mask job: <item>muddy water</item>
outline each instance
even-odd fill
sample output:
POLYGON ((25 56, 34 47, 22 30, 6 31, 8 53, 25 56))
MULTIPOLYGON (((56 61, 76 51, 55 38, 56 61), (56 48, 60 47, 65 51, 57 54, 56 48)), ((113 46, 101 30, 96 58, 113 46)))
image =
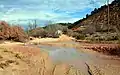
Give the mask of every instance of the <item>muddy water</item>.
POLYGON ((88 72, 85 60, 87 60, 89 55, 82 53, 77 52, 74 48, 70 48, 58 47, 48 46, 40 45, 39 47, 43 50, 47 51, 49 54, 49 55, 54 62, 55 64, 60 63, 66 63, 72 65, 77 68, 81 70, 81 72, 85 75, 89 75, 88 72))
POLYGON ((90 58, 94 58, 94 56, 87 53, 79 52, 75 49, 74 48, 70 48, 58 47, 48 46, 40 45, 39 47, 43 50, 47 51, 48 53, 49 51, 49 54, 53 61, 58 62, 70 62, 80 60, 84 62, 89 61, 90 61, 90 58))
MULTIPOLYGON (((107 74, 112 75, 118 75, 120 74, 119 69, 120 71, 120 60, 118 59, 114 59, 110 56, 104 55, 97 53, 92 54, 90 53, 82 52, 82 50, 78 52, 79 51, 73 48, 58 47, 52 46, 40 45, 39 47, 43 50, 47 51, 49 54, 49 55, 51 58, 56 64, 60 62, 65 63, 72 65, 77 68, 80 69, 81 72, 83 72, 83 75, 89 75, 88 70, 88 66, 85 64, 91 65, 96 67, 96 66, 103 71, 103 73, 102 71, 103 75, 109 75, 107 74)), ((95 73, 94 75, 96 75, 95 73)), ((96 69, 95 70, 96 72, 96 69)))

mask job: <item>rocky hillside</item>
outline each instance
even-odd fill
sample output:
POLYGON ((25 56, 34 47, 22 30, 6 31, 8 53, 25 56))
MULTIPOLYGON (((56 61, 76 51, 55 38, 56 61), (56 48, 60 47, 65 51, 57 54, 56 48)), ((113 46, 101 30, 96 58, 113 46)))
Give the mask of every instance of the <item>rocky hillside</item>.
POLYGON ((108 25, 108 6, 106 5, 100 7, 102 8, 95 8, 94 11, 91 12, 91 15, 88 15, 87 13, 86 18, 84 18, 74 23, 73 26, 74 29, 80 30, 79 26, 80 27, 83 26, 88 27, 88 32, 93 31, 91 32, 95 32, 104 31, 105 32, 109 30, 109 31, 113 32, 116 30, 113 28, 118 28, 118 27, 120 24, 120 0, 115 0, 110 4, 109 5, 109 11, 110 9, 109 16, 109 20, 110 20, 108 25))

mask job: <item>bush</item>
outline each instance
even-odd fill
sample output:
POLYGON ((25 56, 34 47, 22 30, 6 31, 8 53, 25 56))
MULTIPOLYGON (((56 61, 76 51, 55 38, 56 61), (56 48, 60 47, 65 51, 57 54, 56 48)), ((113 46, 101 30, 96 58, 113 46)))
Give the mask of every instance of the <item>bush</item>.
POLYGON ((74 36, 75 32, 74 32, 70 29, 69 28, 65 34, 69 36, 74 36))
POLYGON ((78 35, 74 37, 77 39, 84 40, 85 39, 85 35, 81 34, 78 35))
POLYGON ((6 22, 2 21, 1 23, 0 21, 0 27, 1 25, 0 29, 1 27, 0 31, 1 29, 0 35, 0 39, 5 40, 11 40, 21 42, 25 42, 27 39, 28 38, 23 29, 19 26, 9 26, 6 22))
POLYGON ((118 37, 116 33, 108 33, 110 34, 106 33, 97 33, 90 35, 85 38, 86 40, 97 41, 111 41, 118 40, 118 37))
POLYGON ((37 28, 30 30, 28 35, 34 37, 42 37, 42 38, 46 37, 47 33, 48 32, 44 30, 44 29, 40 27, 38 28, 37 28))

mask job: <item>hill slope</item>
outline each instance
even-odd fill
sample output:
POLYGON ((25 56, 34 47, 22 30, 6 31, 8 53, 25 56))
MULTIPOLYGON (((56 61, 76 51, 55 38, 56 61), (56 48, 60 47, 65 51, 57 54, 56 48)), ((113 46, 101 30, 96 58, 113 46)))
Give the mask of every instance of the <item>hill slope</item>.
POLYGON ((114 28, 120 25, 120 0, 115 0, 110 4, 109 5, 110 11, 109 15, 110 13, 109 18, 110 16, 109 21, 110 19, 109 23, 110 23, 108 27, 108 7, 107 5, 101 6, 101 8, 96 9, 95 7, 95 10, 91 12, 91 15, 88 15, 87 13, 86 18, 84 18, 78 21, 73 24, 73 28, 77 28, 77 29, 81 26, 86 26, 90 28, 88 29, 92 28, 92 30, 96 31, 94 32, 99 31, 104 31, 108 30, 108 28, 112 31, 116 31, 115 30, 114 28))

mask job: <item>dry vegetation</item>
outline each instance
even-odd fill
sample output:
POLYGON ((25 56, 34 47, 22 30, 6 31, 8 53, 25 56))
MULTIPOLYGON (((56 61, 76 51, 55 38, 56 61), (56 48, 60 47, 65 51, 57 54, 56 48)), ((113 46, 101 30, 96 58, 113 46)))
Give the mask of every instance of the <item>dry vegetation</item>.
POLYGON ((11 40, 21 42, 25 42, 25 41, 27 38, 26 34, 25 34, 23 29, 19 26, 9 26, 6 22, 2 21, 0 23, 0 39, 3 40, 11 40))
MULTIPOLYGON (((120 18, 119 20, 120 15, 119 11, 120 3, 118 0, 116 0, 110 4, 110 26, 108 27, 107 24, 107 16, 108 18, 107 11, 107 6, 104 6, 91 12, 91 15, 87 15, 86 18, 83 19, 75 23, 76 25, 71 29, 67 29, 70 27, 67 25, 73 26, 70 24, 57 24, 49 25, 45 27, 42 28, 40 27, 37 28, 36 23, 33 28, 34 29, 30 28, 31 29, 27 31, 29 36, 37 37, 37 39, 33 39, 27 43, 32 43, 35 45, 41 44, 46 45, 46 44, 49 45, 70 47, 80 49, 82 48, 92 50, 106 54, 111 55, 115 55, 120 56, 120 45, 116 44, 90 44, 90 42, 92 42, 97 41, 101 43, 100 41, 116 41, 120 40, 120 18), (81 46, 81 42, 80 44, 70 44, 76 39, 81 39, 82 41, 85 40, 85 41, 81 46), (65 35, 60 36, 55 34, 57 30, 61 30, 65 35), (70 42, 66 44, 62 43, 58 43, 60 42, 70 42), (52 42, 54 41, 56 43, 47 43, 47 41, 52 42), (39 39, 38 37, 42 37, 44 39, 39 39), (45 37, 53 37, 51 38, 47 38, 45 37), (111 28, 109 29, 109 33, 108 31, 108 28, 111 28), (71 36, 75 38, 68 37, 71 36), (86 45, 86 41, 87 39, 87 43, 86 45), (89 40, 89 45, 88 43, 89 40)), ((0 45, 3 47, 0 47, 0 75, 79 75, 81 74, 80 70, 77 69, 70 65, 61 63, 57 64, 54 64, 49 57, 49 55, 38 48, 37 48, 33 46, 32 47, 28 46, 22 46, 18 45, 14 46, 0 45)), ((1 20, 0 25, 0 40, 11 40, 19 42, 25 42, 28 38, 23 29, 19 26, 11 26, 5 22, 1 20)), ((89 64, 88 67, 88 73, 91 75, 92 75, 92 72, 90 72, 89 64)), ((98 69, 98 75, 101 75, 100 71, 98 69)))
POLYGON ((87 13, 86 18, 84 18, 80 20, 75 22, 72 26, 73 31, 76 32, 75 34, 77 33, 76 37, 78 38, 76 39, 83 39, 95 41, 97 40, 100 41, 109 41, 113 40, 111 41, 119 40, 120 36, 120 12, 119 14, 120 10, 120 2, 119 0, 115 0, 110 4, 109 5, 109 10, 110 8, 109 17, 109 25, 108 22, 108 5, 101 6, 100 8, 95 8, 94 11, 90 12, 92 13, 88 15, 87 13), (84 34, 84 36, 80 36, 83 34, 84 34))

